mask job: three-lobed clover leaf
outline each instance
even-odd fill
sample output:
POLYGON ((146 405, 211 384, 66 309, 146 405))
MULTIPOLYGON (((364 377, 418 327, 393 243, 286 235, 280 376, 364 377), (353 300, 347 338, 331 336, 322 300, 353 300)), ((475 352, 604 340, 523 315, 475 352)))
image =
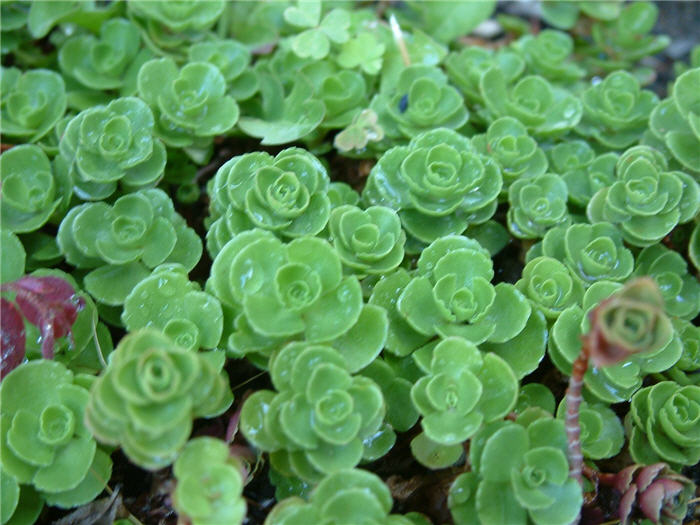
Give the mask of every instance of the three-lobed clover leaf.
POLYGON ((380 72, 382 65, 386 45, 382 42, 371 32, 363 31, 341 45, 340 50, 335 59, 339 66, 346 70, 350 70, 357 67, 361 68, 363 72, 369 75, 375 75, 380 72))
POLYGON ((231 405, 233 398, 226 373, 222 371, 225 355, 219 351, 200 353, 177 346, 165 335, 153 328, 146 328, 127 334, 120 342, 111 356, 108 366, 99 376, 92 387, 85 415, 85 421, 93 435, 102 442, 121 447, 130 461, 144 468, 154 470, 168 466, 176 459, 188 439, 194 418, 219 416, 231 405))
POLYGON ((244 483, 244 468, 240 460, 231 455, 228 445, 223 441, 209 437, 198 437, 188 442, 173 465, 173 472, 177 483, 173 495, 173 506, 180 516, 188 520, 194 525, 206 525, 216 523, 225 523, 231 525, 240 525, 244 520, 247 508, 246 502, 242 495, 244 483))
POLYGON ((61 75, 53 71, 45 69, 35 69, 22 73, 19 69, 3 67, 0 73, 0 104, 1 112, 0 133, 5 136, 26 142, 35 142, 50 132, 65 112, 67 104, 65 84, 61 75))
POLYGON ((384 450, 377 451, 372 445, 379 432, 393 432, 381 428, 386 410, 381 390, 373 380, 363 376, 353 376, 349 373, 346 361, 338 351, 328 346, 294 341, 275 354, 270 361, 270 374, 277 393, 269 390, 259 390, 245 401, 241 414, 241 430, 248 440, 260 449, 271 453, 271 461, 274 468, 284 475, 297 477, 310 482, 317 482, 325 475, 356 466, 364 456, 373 459, 384 454, 393 444, 393 439, 388 441, 384 450))
POLYGON ((162 177, 167 159, 166 150, 162 142, 154 137, 154 118, 149 106, 137 97, 126 97, 113 100, 106 106, 96 106, 81 112, 69 122, 59 144, 60 154, 67 164, 76 184, 75 192, 83 199, 92 200, 104 199, 116 191, 117 181, 126 189, 135 189, 152 186, 162 177))
POLYGON ((101 492, 110 476, 112 463, 108 455, 97 448, 95 440, 83 420, 89 395, 82 381, 60 363, 41 359, 22 364, 5 377, 0 387, 0 394, 2 398, 0 443, 2 470, 16 479, 19 483, 31 485, 50 504, 65 508, 79 505, 89 502, 101 492))
POLYGON ((337 523, 370 523, 378 525, 410 525, 415 522, 401 515, 390 514, 392 506, 392 497, 389 489, 375 473, 359 469, 344 469, 325 477, 312 492, 308 502, 299 497, 288 498, 278 503, 266 518, 265 525, 303 525, 312 523, 320 525, 329 525, 337 523))
POLYGON ((663 311, 663 298, 657 293, 642 290, 639 286, 627 291, 627 295, 618 297, 614 294, 620 290, 621 284, 608 281, 599 281, 588 288, 583 298, 582 306, 571 306, 560 314, 551 329, 548 350, 549 355, 553 362, 563 373, 570 374, 573 362, 581 352, 581 335, 588 332, 590 324, 588 314, 600 304, 597 324, 605 341, 606 348, 614 350, 614 355, 621 356, 622 361, 609 367, 605 361, 593 359, 594 366, 587 370, 584 377, 584 385, 596 398, 609 403, 614 403, 628 400, 641 387, 644 375, 664 372, 679 360, 683 351, 682 343, 663 311))
POLYGON ((145 327, 156 327, 167 335, 180 347, 195 350, 202 348, 211 349, 216 347, 220 341, 223 329, 223 315, 219 301, 207 293, 200 290, 198 284, 188 280, 186 268, 179 264, 167 264, 157 267, 149 276, 134 287, 124 301, 124 309, 120 318, 129 332, 145 327))
POLYGON ((517 422, 499 421, 486 425, 472 440, 469 454, 472 471, 457 477, 450 489, 448 505, 456 524, 463 525, 476 522, 485 525, 509 524, 564 525, 571 523, 579 513, 583 500, 582 491, 575 479, 569 477, 569 467, 566 454, 567 440, 563 421, 542 416, 533 419, 519 418, 517 422))
POLYGON ((508 192, 509 207, 507 215, 508 228, 514 236, 526 239, 542 238, 549 229, 560 226, 567 226, 571 220, 567 207, 568 193, 566 183, 557 174, 545 173, 532 178, 521 178, 512 183, 508 192))
POLYGON ((676 80, 673 86, 671 95, 654 108, 649 121, 649 127, 651 131, 658 139, 662 140, 675 159, 683 165, 685 169, 695 172, 699 172, 700 154, 700 98, 697 93, 697 86, 700 81, 700 68, 694 68, 680 75, 676 80))
POLYGON ((688 273, 687 264, 681 255, 661 245, 657 244, 645 248, 638 254, 635 267, 634 275, 639 276, 647 275, 652 277, 658 284, 664 299, 666 313, 687 320, 693 320, 700 312, 700 284, 697 279, 688 273))
POLYGON ((574 224, 567 227, 558 227, 548 231, 540 244, 534 246, 528 253, 527 257, 528 261, 540 255, 551 257, 565 264, 573 275, 587 287, 601 280, 622 282, 632 273, 634 265, 634 257, 631 251, 624 246, 622 236, 612 224, 603 222, 594 224, 574 224))
MULTIPOLYGON (((226 80, 217 67, 209 62, 189 62, 180 69, 172 58, 162 58, 148 61, 140 68, 137 81, 139 94, 148 104, 154 112, 156 121, 156 135, 171 147, 186 147, 198 144, 216 135, 224 134, 232 129, 239 117, 239 109, 235 100, 226 94, 226 80)), ((204 5, 216 5, 216 3, 203 2, 204 5)))
POLYGON ((379 116, 379 122, 389 139, 398 140, 415 138, 418 134, 437 128, 459 129, 467 122, 469 115, 460 92, 448 83, 446 75, 437 67, 421 65, 411 65, 402 70, 395 84, 385 88, 372 99, 370 106, 379 116))
POLYGON ((637 143, 646 129, 651 112, 659 102, 658 96, 650 90, 642 90, 636 77, 626 71, 616 71, 607 76, 603 81, 590 87, 582 94, 583 116, 575 131, 584 136, 592 138, 607 149, 620 150, 637 143))
POLYGON ((536 308, 540 309, 548 319, 555 320, 563 310, 569 307, 580 303, 583 296, 583 287, 580 281, 573 277, 567 267, 561 262, 551 257, 542 256, 530 260, 523 269, 522 276, 514 285, 526 296, 536 308))
POLYGON ((403 246, 405 242, 405 234, 402 229, 399 217, 392 209, 381 206, 371 206, 364 210, 352 205, 341 205, 331 212, 328 225, 330 238, 342 262, 356 273, 360 275, 388 273, 400 264, 404 256, 403 246))
POLYGON ((538 138, 545 138, 561 136, 579 124, 583 111, 581 102, 567 90, 553 85, 540 75, 531 75, 520 78, 515 85, 509 85, 508 78, 499 67, 491 67, 480 78, 480 90, 486 106, 491 115, 491 121, 504 116, 510 116, 519 120, 531 134, 538 138))
POLYGON ((341 261, 337 253, 327 241, 309 236, 299 237, 286 245, 269 232, 256 229, 239 234, 225 245, 214 260, 207 288, 225 305, 240 309, 245 313, 246 320, 256 333, 266 337, 289 338, 303 335, 307 342, 329 341, 346 333, 357 321, 362 310, 362 292, 356 276, 343 277, 341 261))
POLYGON ((570 60, 574 46, 573 39, 566 33, 556 30, 546 29, 535 35, 525 35, 511 45, 522 55, 527 65, 528 73, 539 75, 553 82, 566 83, 578 80, 585 74, 585 70, 570 60))
POLYGON ((621 231, 625 241, 635 246, 645 247, 656 243, 668 234, 677 224, 691 221, 700 207, 700 185, 689 175, 681 171, 667 171, 665 157, 648 146, 637 146, 627 150, 619 159, 616 167, 617 179, 610 187, 600 189, 589 202, 586 210, 590 223, 609 222, 614 223, 621 231))
POLYGON ((222 247, 238 233, 256 228, 263 228, 285 238, 295 238, 307 235, 317 235, 326 225, 330 212, 330 202, 326 193, 329 186, 329 179, 326 169, 314 155, 300 148, 287 148, 274 157, 264 152, 249 153, 234 157, 221 166, 208 186, 213 224, 210 225, 207 237, 209 251, 214 257, 222 247))
POLYGON ((36 231, 51 219, 57 219, 65 212, 71 197, 73 181, 66 172, 53 168, 46 155, 39 146, 24 144, 14 147, 0 156, 0 171, 3 180, 0 189, 2 198, 1 217, 3 231, 22 233, 36 231))
POLYGON ((64 43, 59 52, 58 59, 62 71, 69 76, 74 78, 82 85, 92 89, 101 90, 119 89, 124 95, 133 95, 136 90, 136 77, 139 67, 153 55, 148 51, 139 49, 141 37, 138 27, 128 20, 121 18, 114 18, 101 25, 99 38, 90 34, 73 36, 64 43))
POLYGON ((493 160, 476 152, 468 139, 450 129, 442 128, 417 135, 408 145, 393 148, 382 155, 371 171, 363 192, 363 198, 368 204, 386 206, 397 210, 405 231, 422 243, 429 243, 445 235, 462 233, 471 224, 478 224, 486 221, 495 213, 498 196, 503 185, 499 165, 493 160))
POLYGON ((298 2, 296 6, 290 6, 284 12, 284 18, 290 25, 301 28, 309 28, 298 34, 292 40, 292 50, 299 56, 303 58, 309 57, 316 60, 322 59, 328 55, 332 42, 341 44, 348 41, 349 37, 348 30, 351 24, 350 13, 344 9, 340 8, 333 9, 321 18, 322 4, 320 0, 306 0, 298 2))
POLYGON ((476 135, 470 139, 472 144, 477 151, 483 155, 493 157, 501 165, 505 191, 512 183, 519 179, 532 178, 543 174, 547 171, 548 163, 546 155, 533 138, 529 136, 524 125, 514 118, 510 117, 501 117, 490 124, 485 134, 476 135))
POLYGON ((422 416, 421 424, 424 432, 429 439, 442 445, 456 445, 468 439, 485 423, 502 418, 514 407, 517 398, 518 384, 516 376, 505 361, 493 353, 482 354, 474 344, 459 337, 449 337, 440 341, 434 348, 429 362, 422 360, 417 364, 425 366, 426 375, 418 380, 411 389, 411 400, 422 416))
POLYGON ((672 465, 687 466, 693 465, 700 461, 700 385, 681 386, 672 381, 663 381, 652 386, 641 389, 632 398, 629 416, 631 427, 629 449, 633 459, 637 462, 648 465, 660 461, 665 461, 672 465))

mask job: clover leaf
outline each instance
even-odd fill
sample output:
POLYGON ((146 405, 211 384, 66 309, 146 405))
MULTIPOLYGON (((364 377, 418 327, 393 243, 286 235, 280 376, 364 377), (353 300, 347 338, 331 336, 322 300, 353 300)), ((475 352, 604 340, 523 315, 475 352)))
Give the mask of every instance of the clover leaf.
POLYGON ((331 10, 321 20, 321 4, 319 0, 313 1, 299 1, 296 6, 289 6, 284 13, 285 20, 293 26, 310 28, 295 36, 292 41, 292 49, 299 56, 303 58, 309 57, 319 61, 328 55, 332 42, 341 44, 348 41, 349 37, 348 30, 351 24, 350 15, 345 9, 339 8, 331 10))

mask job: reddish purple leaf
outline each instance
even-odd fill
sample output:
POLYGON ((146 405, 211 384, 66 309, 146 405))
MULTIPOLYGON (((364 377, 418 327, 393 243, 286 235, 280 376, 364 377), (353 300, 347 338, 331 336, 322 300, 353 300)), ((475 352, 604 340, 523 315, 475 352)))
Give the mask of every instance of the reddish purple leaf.
POLYGON ((71 337, 71 328, 84 304, 84 300, 76 295, 72 286, 62 278, 51 276, 36 277, 32 276, 25 276, 15 281, 4 284, 2 288, 11 290, 16 293, 15 300, 20 312, 28 321, 39 329, 42 341, 42 357, 49 359, 53 358, 55 339, 67 335, 71 337))
POLYGON ((0 379, 4 378, 8 373, 21 364, 25 356, 25 346, 26 340, 24 322, 20 314, 13 304, 4 298, 0 298, 1 303, 0 316, 2 320, 2 324, 0 328, 0 353, 2 360, 0 363, 0 379))

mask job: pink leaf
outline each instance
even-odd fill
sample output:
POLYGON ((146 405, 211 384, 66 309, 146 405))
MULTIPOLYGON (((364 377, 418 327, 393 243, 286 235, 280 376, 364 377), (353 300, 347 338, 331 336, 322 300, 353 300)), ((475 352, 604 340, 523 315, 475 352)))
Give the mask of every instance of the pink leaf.
POLYGON ((2 319, 2 325, 0 329, 0 344, 1 342, 0 353, 2 360, 0 363, 0 379, 5 377, 8 373, 21 364, 25 356, 25 346, 26 340, 24 322, 22 317, 13 304, 4 298, 0 298, 1 304, 0 315, 2 319))

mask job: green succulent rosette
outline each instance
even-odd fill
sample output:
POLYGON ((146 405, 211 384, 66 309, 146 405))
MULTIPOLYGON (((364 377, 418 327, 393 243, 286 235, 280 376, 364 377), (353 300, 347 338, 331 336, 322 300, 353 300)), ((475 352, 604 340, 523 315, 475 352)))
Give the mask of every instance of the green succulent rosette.
POLYGON ((173 495, 173 506, 180 516, 190 521, 194 525, 210 525, 220 523, 232 525, 240 525, 246 516, 247 504, 242 495, 244 484, 244 467, 238 459, 230 454, 229 446, 223 441, 208 437, 199 437, 188 442, 173 465, 173 471, 177 483, 173 495))
POLYGON ((385 419, 395 431, 404 432, 412 428, 418 420, 420 414, 411 401, 411 389, 414 383, 423 375, 410 357, 402 359, 393 359, 389 357, 383 358, 379 357, 362 370, 361 374, 373 380, 381 389, 386 405, 386 412, 385 419))
POLYGON ((113 353, 107 368, 99 376, 92 387, 85 415, 85 421, 92 434, 103 443, 121 447, 129 460, 145 469, 156 470, 170 465, 179 455, 189 436, 194 418, 219 416, 231 405, 233 398, 226 373, 222 370, 225 358, 224 353, 217 351, 199 353, 176 346, 167 336, 156 330, 147 328, 130 333, 123 338, 113 353))
POLYGON ((592 138, 605 148, 613 150, 622 150, 637 143, 647 128, 650 115, 659 102, 657 95, 650 90, 642 90, 636 77, 626 71, 614 71, 601 82, 590 87, 582 94, 583 114, 581 121, 576 128, 576 132, 584 136, 592 138))
POLYGON ((542 255, 550 257, 564 263, 575 278, 581 281, 585 288, 601 280, 623 282, 631 275, 634 267, 634 257, 631 251, 624 246, 622 235, 612 224, 603 222, 594 224, 574 224, 567 227, 558 227, 548 231, 541 242, 533 246, 527 255, 527 261, 542 255))
POLYGON ((0 395, 2 399, 0 445, 2 456, 0 463, 4 475, 12 476, 18 483, 31 486, 49 504, 67 508, 87 503, 101 493, 111 474, 112 463, 108 455, 99 449, 84 420, 84 416, 89 397, 83 381, 75 376, 61 363, 41 359, 22 364, 7 375, 0 386, 0 395))
POLYGON ((635 462, 648 465, 661 461, 666 462, 675 467, 692 466, 700 462, 700 386, 694 385, 682 386, 672 381, 663 381, 652 386, 641 389, 632 398, 627 423, 630 429, 629 450, 635 462))
MULTIPOLYGON (((608 302, 604 310, 599 313, 600 326, 603 336, 610 346, 630 355, 620 363, 611 366, 589 367, 584 376, 584 385, 596 399, 609 403, 615 403, 629 400, 640 387, 645 376, 662 372, 670 368, 680 359, 683 349, 682 341, 663 311, 663 299, 656 295, 642 296, 631 295, 608 302)), ((591 310, 620 290, 621 284, 601 280, 589 288, 583 296, 582 306, 572 306, 563 311, 552 327, 548 347, 549 356, 558 369, 570 375, 573 363, 581 351, 581 335, 589 331, 590 323, 588 315, 591 310)))
POLYGON ((583 297, 583 287, 580 281, 572 275, 566 265, 554 258, 545 256, 541 256, 528 261, 523 270, 521 278, 515 283, 515 287, 529 299, 533 306, 542 311, 547 319, 553 321, 560 315, 562 311, 571 306, 579 305, 583 297))
POLYGON ((449 490, 448 503, 454 522, 458 525, 477 523, 481 525, 496 525, 506 523, 514 525, 524 525, 531 523, 538 525, 566 525, 572 522, 579 513, 583 502, 583 494, 578 482, 569 476, 569 465, 567 459, 567 440, 563 421, 544 416, 536 418, 519 418, 517 422, 499 421, 487 425, 472 439, 469 453, 472 470, 457 477, 449 490))
POLYGON ((330 341, 346 333, 359 319, 363 304, 361 288, 356 276, 343 277, 341 261, 337 253, 328 242, 318 238, 305 236, 284 244, 271 233, 263 230, 256 229, 239 234, 226 244, 214 260, 207 287, 224 305, 243 312, 247 323, 258 334, 265 337, 288 339, 299 336, 310 342, 330 341))
POLYGON ((174 210, 173 203, 161 189, 149 189, 125 195, 116 200, 112 206, 104 202, 82 204, 71 209, 62 221, 57 234, 58 245, 67 262, 78 268, 95 269, 84 277, 86 289, 103 304, 120 305, 134 286, 150 274, 149 269, 164 263, 181 263, 188 272, 198 263, 202 252, 202 243, 198 236, 174 210))
POLYGON ((67 104, 66 90, 64 81, 60 74, 46 69, 33 69, 24 73, 16 68, 4 68, 0 69, 0 109, 1 115, 0 132, 4 136, 26 143, 36 142, 50 132, 64 114, 67 104))
POLYGON ((594 150, 586 141, 576 139, 560 143, 548 151, 551 161, 551 169, 562 177, 567 186, 570 201, 573 205, 584 208, 596 192, 613 184, 616 180, 615 171, 616 164, 619 157, 616 153, 610 152, 596 156, 594 150))
POLYGON ((397 210, 403 226, 407 233, 422 243, 429 243, 445 235, 460 234, 471 224, 480 224, 492 217, 497 207, 497 198, 503 185, 499 165, 493 160, 476 152, 468 139, 450 129, 438 129, 418 135, 412 139, 408 146, 400 146, 393 148, 382 155, 371 171, 362 195, 365 202, 371 205, 383 205, 397 210))
POLYGON ((379 116, 379 122, 389 140, 400 141, 413 138, 419 134, 437 128, 459 129, 467 122, 469 114, 459 91, 448 83, 446 75, 436 66, 412 65, 402 70, 395 84, 387 87, 372 99, 370 106, 379 116))
POLYGON ((208 293, 201 291, 198 284, 189 280, 186 269, 181 264, 167 264, 157 267, 148 277, 137 284, 125 299, 121 319, 126 329, 130 332, 145 327, 153 327, 162 331, 180 347, 192 350, 201 348, 210 349, 218 347, 223 331, 223 313, 219 301, 208 293))
POLYGON ((515 237, 526 239, 533 239, 542 238, 549 229, 560 226, 567 226, 572 221, 567 208, 568 192, 566 184, 557 174, 545 173, 532 178, 516 180, 510 187, 508 193, 509 207, 507 215, 508 228, 515 237))
POLYGON ((457 445, 470 438, 483 424, 502 418, 514 407, 518 393, 518 380, 506 362, 496 354, 480 352, 473 343, 458 337, 449 337, 440 341, 432 350, 430 360, 423 356, 416 362, 423 368, 426 375, 420 378, 411 388, 411 400, 422 416, 421 425, 424 433, 431 441, 443 445, 457 445))
POLYGON ((249 50, 238 41, 229 39, 193 43, 188 50, 188 57, 190 62, 207 62, 217 66, 228 86, 227 91, 235 100, 244 100, 253 96, 259 87, 259 82, 254 70, 250 67, 251 55, 249 50))
POLYGON ((68 207, 72 193, 72 179, 64 170, 54 169, 42 149, 34 145, 25 144, 14 147, 0 155, 0 171, 2 175, 0 212, 3 231, 18 233, 26 233, 36 231, 52 219, 59 219, 68 207))
POLYGON ((221 15, 224 10, 225 4, 224 0, 188 0, 176 2, 154 2, 147 0, 134 0, 129 2, 128 9, 132 14, 160 24, 175 33, 186 33, 204 30, 212 26, 221 15))
POLYGON ((69 122, 59 144, 59 151, 75 181, 75 193, 84 200, 100 200, 110 196, 116 191, 118 181, 127 191, 154 186, 163 175, 167 158, 165 147, 162 142, 154 137, 154 117, 148 105, 136 97, 124 97, 112 101, 106 106, 96 106, 81 112, 69 122))
MULTIPOLYGON (((150 60, 141 66, 137 80, 139 94, 154 112, 156 122, 155 133, 170 147, 202 147, 207 145, 212 137, 229 132, 237 122, 239 115, 239 109, 235 100, 226 93, 226 80, 217 67, 209 62, 190 62, 179 69, 173 59, 168 58, 150 60)), ((202 2, 202 5, 216 5, 210 2, 202 2)))
POLYGON ((643 249, 637 256, 634 275, 639 276, 647 275, 652 277, 657 283, 664 299, 665 310, 669 315, 687 320, 693 320, 700 312, 700 284, 696 278, 688 273, 687 263, 680 253, 670 250, 662 245, 656 244, 643 249))
POLYGON ((635 246, 644 247, 657 243, 667 235, 677 224, 691 221, 700 207, 700 185, 688 174, 678 171, 667 171, 664 157, 655 150, 646 146, 637 146, 626 151, 620 158, 617 165, 617 179, 611 186, 601 189, 593 196, 586 209, 588 218, 592 223, 611 222, 619 228, 626 242, 635 246))
POLYGON ((516 180, 536 177, 543 174, 547 171, 548 163, 546 155, 535 140, 529 135, 524 125, 514 118, 510 117, 501 117, 490 124, 485 134, 476 135, 471 138, 472 145, 481 154, 495 159, 501 167, 505 192, 516 180))
POLYGON ((512 285, 504 283, 492 286, 493 270, 489 252, 480 246, 477 241, 462 236, 447 236, 437 240, 424 249, 418 260, 416 272, 404 286, 395 290, 397 296, 395 309, 412 330, 425 337, 439 335, 443 337, 460 336, 476 344, 486 342, 501 343, 513 338, 523 330, 531 313, 531 306, 525 297, 512 285))
POLYGON ((378 525, 411 525, 416 523, 410 519, 400 515, 390 514, 393 502, 390 490, 376 474, 359 469, 345 469, 324 477, 311 494, 308 502, 299 497, 288 498, 278 503, 266 518, 265 525, 303 525, 312 523, 320 525, 329 525, 337 523, 370 523, 378 525))
POLYGON ((401 227, 400 219, 393 209, 382 206, 371 206, 365 210, 353 205, 341 205, 331 212, 328 225, 330 239, 344 265, 359 276, 384 274, 394 270, 404 259, 404 245, 406 237, 401 227))
MULTIPOLYGON (((512 50, 505 48, 497 51, 487 48, 475 46, 466 46, 458 52, 453 52, 448 55, 444 62, 445 69, 451 82, 458 87, 470 105, 483 105, 483 97, 480 90, 481 77, 491 66, 498 67, 503 73, 508 84, 514 81, 525 71, 525 62, 519 54, 512 50)), ((479 116, 481 112, 477 111, 475 116, 479 116)))
POLYGON ((664 372, 662 378, 674 381, 681 386, 694 385, 700 385, 700 327, 694 326, 691 322, 680 319, 671 319, 675 330, 681 338, 683 348, 681 357, 674 366, 664 372))
MULTIPOLYGON (((669 45, 671 39, 666 35, 658 35, 650 34, 658 19, 659 8, 653 2, 634 2, 625 5, 620 11, 618 5, 614 8, 619 10, 619 14, 609 18, 603 18, 591 27, 591 34, 595 45, 590 48, 591 57, 589 61, 590 65, 605 71, 620 69, 631 69, 634 63, 649 55, 653 55, 661 51, 669 45)), ((600 2, 589 2, 593 4, 600 2)))
POLYGON ((320 233, 327 224, 330 212, 330 201, 327 195, 330 181, 326 169, 314 155, 300 148, 287 148, 274 157, 264 152, 256 152, 234 157, 221 166, 208 186, 208 192, 211 197, 210 206, 209 230, 207 234, 207 246, 211 255, 215 256, 227 242, 243 231, 260 228, 270 231, 283 238, 296 238, 320 233))
POLYGON ((697 93, 697 87, 700 80, 700 68, 693 68, 678 77, 673 86, 671 96, 662 101, 652 112, 649 122, 649 127, 654 136, 663 141, 675 159, 682 164, 684 168, 694 173, 700 172, 700 97, 697 93))
POLYGON ((301 69, 301 74, 305 75, 315 87, 314 97, 323 102, 325 107, 325 114, 320 129, 340 129, 349 125, 362 109, 367 107, 368 103, 367 88, 366 82, 362 74, 356 71, 340 68, 329 61, 319 61, 308 64, 301 69))
POLYGON ((585 75, 585 70, 574 63, 571 59, 574 47, 573 38, 564 32, 550 29, 546 29, 535 35, 525 35, 511 45, 523 57, 527 65, 527 72, 531 74, 540 75, 550 81, 564 84, 574 82, 585 75))
MULTIPOLYGON (((579 417, 581 448, 585 458, 597 460, 615 457, 621 450, 625 443, 625 432, 621 421, 612 409, 603 403, 589 403, 583 400, 579 410, 579 417)), ((566 421, 566 402, 564 398, 557 408, 556 418, 566 421)))
POLYGON ((141 37, 138 27, 127 19, 115 18, 101 24, 99 38, 90 34, 72 36, 61 46, 58 57, 60 67, 63 73, 73 78, 87 88, 98 90, 120 90, 122 95, 133 95, 136 91, 136 77, 139 67, 153 55, 147 50, 140 50, 141 37))
POLYGON ((581 102, 567 90, 553 85, 540 75, 531 75, 520 78, 514 85, 510 84, 507 78, 500 68, 491 67, 482 76, 480 82, 480 90, 489 114, 489 121, 506 116, 514 117, 526 127, 529 133, 538 138, 558 137, 564 135, 579 123, 583 111, 581 102))
POLYGON ((385 432, 394 433, 387 427, 382 427, 386 409, 381 389, 374 381, 364 376, 352 376, 342 355, 332 347, 293 341, 273 356, 270 362, 270 376, 277 391, 259 390, 245 400, 241 414, 240 427, 247 440, 261 450, 271 453, 271 465, 284 476, 295 476, 310 483, 320 481, 323 476, 356 466, 364 458, 375 459, 388 451, 395 441, 378 439, 379 434, 385 432), (387 444, 383 450, 376 450, 374 440, 387 444))

